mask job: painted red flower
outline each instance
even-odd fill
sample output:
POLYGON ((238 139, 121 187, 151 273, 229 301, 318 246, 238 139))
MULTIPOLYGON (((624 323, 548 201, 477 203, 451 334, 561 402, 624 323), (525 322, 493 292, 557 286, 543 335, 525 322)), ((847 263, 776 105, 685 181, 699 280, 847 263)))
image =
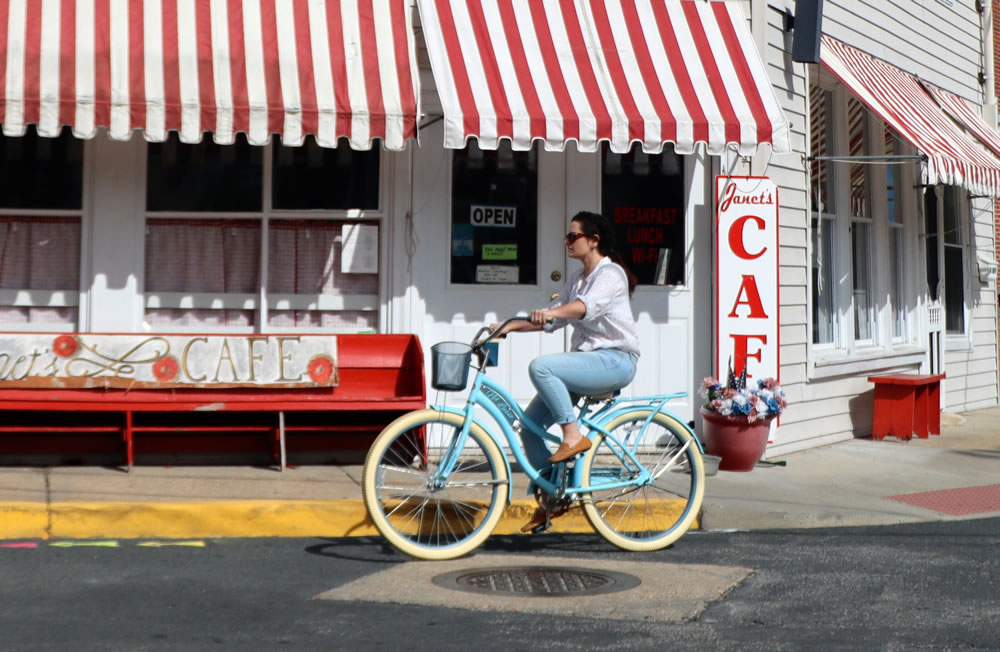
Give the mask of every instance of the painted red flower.
POLYGON ((307 370, 309 377, 316 383, 325 383, 329 382, 333 374, 334 368, 333 361, 330 357, 321 355, 313 358, 308 365, 307 370))
POLYGON ((52 346, 53 353, 58 357, 67 358, 72 356, 78 350, 78 341, 76 337, 71 335, 60 335, 54 339, 52 346))
POLYGON ((158 381, 165 382, 172 380, 177 376, 179 369, 179 365, 176 359, 172 356, 166 356, 159 359, 153 366, 152 372, 158 381))

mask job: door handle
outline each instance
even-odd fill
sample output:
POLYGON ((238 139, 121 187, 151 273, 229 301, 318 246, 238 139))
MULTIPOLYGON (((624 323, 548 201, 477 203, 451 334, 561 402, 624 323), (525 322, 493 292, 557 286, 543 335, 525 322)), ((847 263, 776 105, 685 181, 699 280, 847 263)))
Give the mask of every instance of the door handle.
POLYGON ((561 280, 562 276, 561 272, 557 270, 558 271, 552 271, 550 275, 551 280, 557 282, 561 280))

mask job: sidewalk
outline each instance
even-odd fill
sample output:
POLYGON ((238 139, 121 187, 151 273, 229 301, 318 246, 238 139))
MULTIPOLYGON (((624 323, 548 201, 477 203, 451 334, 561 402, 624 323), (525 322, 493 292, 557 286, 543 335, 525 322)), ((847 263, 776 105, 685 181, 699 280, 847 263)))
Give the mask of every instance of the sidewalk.
MULTIPOLYGON (((366 518, 361 499, 361 466, 306 466, 279 472, 274 469, 239 467, 136 467, 129 474, 118 469, 90 467, 0 468, 0 539, 168 538, 283 536, 361 536, 377 534, 366 518)), ((723 472, 709 478, 699 526, 703 529, 763 529, 887 524, 922 521, 943 521, 1000 514, 1000 406, 957 415, 945 415, 942 435, 923 440, 852 440, 767 461, 748 474, 723 472), (901 500, 889 497, 912 494, 901 500)), ((523 476, 516 474, 515 499, 495 532, 501 534, 515 533, 532 511, 534 503, 524 497, 523 476)), ((555 522, 557 531, 591 532, 578 509, 555 522)))

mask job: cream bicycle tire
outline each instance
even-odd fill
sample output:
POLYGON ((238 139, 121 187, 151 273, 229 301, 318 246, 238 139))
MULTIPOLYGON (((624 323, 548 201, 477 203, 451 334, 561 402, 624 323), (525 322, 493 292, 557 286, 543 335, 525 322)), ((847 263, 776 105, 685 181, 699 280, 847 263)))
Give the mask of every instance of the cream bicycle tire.
MULTIPOLYGON (((584 512, 592 527, 611 544, 628 551, 649 551, 661 549, 675 542, 686 533, 700 513, 705 491, 705 476, 702 456, 692 433, 672 416, 658 411, 654 416, 650 425, 656 424, 678 439, 681 446, 690 442, 683 456, 689 466, 686 471, 683 466, 665 471, 656 483, 630 491, 620 490, 609 491, 606 499, 602 493, 587 492, 581 495, 584 512), (629 527, 650 526, 661 519, 669 519, 680 510, 678 519, 662 529, 652 528, 648 536, 635 534, 647 531, 641 529, 629 530, 629 527), (689 478, 690 493, 683 499, 670 497, 670 488, 679 493, 685 478, 689 478), (638 512, 643 509, 653 515, 645 517, 638 512), (636 498, 646 501, 636 504, 636 498), (655 493, 654 500, 648 500, 655 493)), ((584 456, 581 480, 584 486, 590 486, 608 478, 625 479, 631 471, 610 454, 610 444, 605 443, 606 436, 602 433, 594 438, 593 445, 584 456)), ((645 422, 651 411, 638 409, 614 418, 605 429, 612 433, 624 424, 645 422)), ((665 448, 658 461, 666 464, 676 451, 665 448)), ((625 439, 616 433, 619 440, 625 439)), ((654 466, 652 473, 659 469, 654 466)))
POLYGON ((429 454, 425 469, 416 468, 412 462, 421 453, 404 441, 404 450, 400 453, 401 439, 418 427, 440 425, 450 432, 461 429, 465 419, 462 415, 429 409, 406 413, 387 426, 369 448, 363 471, 362 493, 369 517, 382 536, 397 549, 418 559, 442 560, 460 557, 474 550, 488 538, 499 521, 506 507, 509 479, 503 455, 491 437, 476 423, 471 424, 469 440, 482 456, 481 461, 473 453, 456 471, 463 481, 451 483, 458 475, 449 478, 449 486, 431 490, 427 484, 434 467, 429 454), (385 484, 387 474, 402 484, 412 479, 411 495, 390 509, 399 496, 390 496, 390 491, 402 491, 403 487, 385 484), (446 504, 443 493, 450 489, 463 497, 446 504), (468 496, 480 487, 488 498, 485 505, 480 505, 481 499, 468 496), (412 497, 420 502, 413 509, 396 514, 412 497), (425 521, 422 514, 425 507, 434 509, 434 518, 425 521), (469 533, 456 531, 462 527, 472 527, 469 533))

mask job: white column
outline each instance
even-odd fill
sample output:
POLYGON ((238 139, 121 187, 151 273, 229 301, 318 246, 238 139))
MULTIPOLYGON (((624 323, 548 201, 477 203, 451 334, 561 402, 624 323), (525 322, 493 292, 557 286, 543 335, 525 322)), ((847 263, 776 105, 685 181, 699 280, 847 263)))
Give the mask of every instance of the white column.
POLYGON ((102 129, 94 140, 88 142, 87 169, 88 200, 84 223, 87 231, 83 285, 87 293, 86 311, 81 320, 83 329, 90 332, 140 332, 143 312, 142 299, 144 268, 144 219, 145 161, 146 145, 142 138, 134 137, 129 141, 112 141, 102 129))

